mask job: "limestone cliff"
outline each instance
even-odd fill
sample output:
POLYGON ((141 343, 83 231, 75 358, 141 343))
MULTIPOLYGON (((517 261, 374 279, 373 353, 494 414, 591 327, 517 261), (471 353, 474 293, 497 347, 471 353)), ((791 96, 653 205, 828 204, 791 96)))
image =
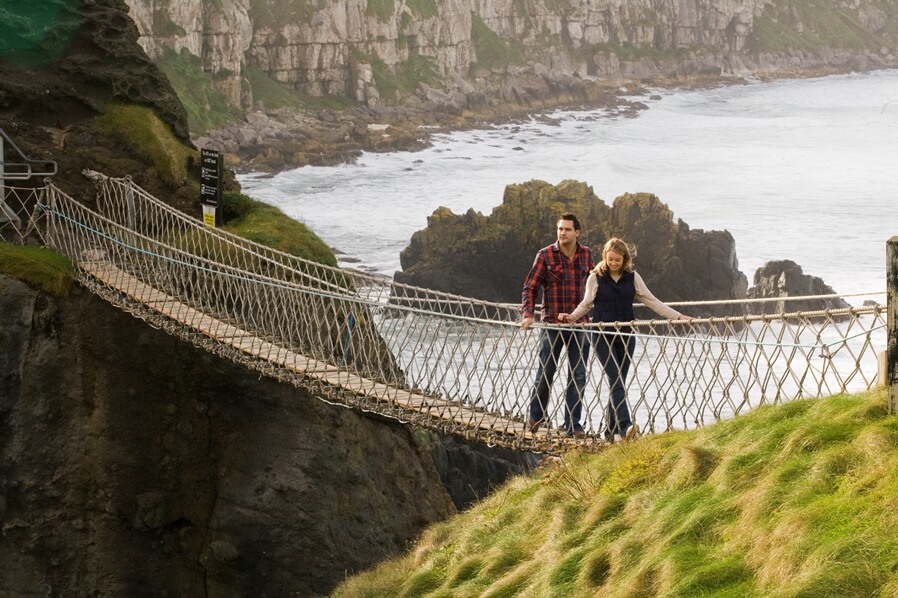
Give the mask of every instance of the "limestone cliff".
POLYGON ((807 66, 869 66, 895 63, 898 29, 895 4, 886 0, 855 0, 851 2, 810 4, 799 0, 328 0, 221 0, 216 2, 127 0, 148 55, 158 59, 166 48, 200 57, 205 70, 232 103, 250 106, 253 100, 246 85, 245 68, 254 67, 299 91, 315 95, 345 95, 369 105, 378 104, 385 94, 403 93, 394 87, 409 75, 428 84, 407 91, 434 100, 455 103, 454 94, 496 102, 526 101, 528 90, 545 86, 565 87, 566 79, 683 79, 703 75, 796 72, 807 66), (506 81, 500 86, 494 80, 500 75, 506 81))
POLYGON ((898 66, 898 12, 892 0, 810 3, 805 0, 251 0, 127 0, 147 52, 168 73, 189 113, 195 144, 224 151, 235 171, 275 171, 307 165, 326 165, 352 161, 363 151, 389 151, 421 148, 434 128, 458 129, 564 105, 615 107, 626 100, 621 92, 643 85, 666 86, 702 85, 744 79, 818 75, 898 66))

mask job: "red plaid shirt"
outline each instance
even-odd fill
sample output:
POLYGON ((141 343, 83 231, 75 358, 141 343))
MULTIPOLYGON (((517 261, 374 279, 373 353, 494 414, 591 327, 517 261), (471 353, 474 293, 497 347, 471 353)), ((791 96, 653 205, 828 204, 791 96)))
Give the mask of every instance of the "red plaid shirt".
MULTIPOLYGON (((572 313, 583 298, 586 280, 593 265, 593 257, 591 249, 578 243, 574 257, 569 260, 561 251, 557 242, 540 250, 535 257, 532 267, 524 282, 522 294, 522 310, 524 318, 532 318, 538 292, 541 287, 543 291, 542 322, 557 323, 557 314, 562 313, 572 313)), ((578 322, 588 322, 588 316, 584 315, 578 322)))

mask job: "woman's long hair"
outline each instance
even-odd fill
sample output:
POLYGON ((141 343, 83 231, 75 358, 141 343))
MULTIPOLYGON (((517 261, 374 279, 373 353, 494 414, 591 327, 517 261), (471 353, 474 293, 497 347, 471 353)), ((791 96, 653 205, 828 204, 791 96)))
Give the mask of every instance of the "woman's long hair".
POLYGON ((604 245, 602 251, 602 260, 597 264, 593 270, 597 276, 603 276, 609 269, 606 263, 606 256, 609 251, 613 251, 623 256, 623 263, 622 268, 623 272, 632 272, 634 268, 633 260, 636 255, 636 249, 621 239, 616 237, 611 237, 604 245))

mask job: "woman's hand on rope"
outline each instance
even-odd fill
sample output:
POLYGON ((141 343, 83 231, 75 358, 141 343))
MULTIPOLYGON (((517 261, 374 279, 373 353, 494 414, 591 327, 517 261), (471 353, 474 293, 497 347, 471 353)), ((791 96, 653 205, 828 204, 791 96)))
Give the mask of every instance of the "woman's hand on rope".
POLYGON ((557 316, 558 321, 562 323, 570 323, 571 319, 572 319, 570 315, 571 314, 563 313, 559 313, 557 316))

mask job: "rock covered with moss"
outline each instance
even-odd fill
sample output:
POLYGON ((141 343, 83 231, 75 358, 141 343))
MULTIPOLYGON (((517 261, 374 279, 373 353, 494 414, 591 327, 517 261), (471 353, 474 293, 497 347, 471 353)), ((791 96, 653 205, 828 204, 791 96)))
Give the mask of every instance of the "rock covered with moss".
MULTIPOLYGON (((111 176, 132 175, 137 183, 157 195, 171 199, 181 207, 198 206, 198 194, 183 195, 183 178, 157 175, 152 165, 155 159, 148 143, 136 144, 120 132, 147 126, 147 118, 142 115, 137 123, 124 121, 108 128, 97 122, 97 117, 108 114, 110 106, 126 106, 144 110, 141 114, 150 115, 174 145, 196 152, 190 141, 186 111, 165 76, 138 45, 138 33, 123 0, 46 0, 0 8, 0 126, 30 158, 57 161, 59 171, 56 180, 72 195, 87 202, 94 196, 94 185, 80 174, 84 169, 97 170, 111 176)), ((184 162, 178 168, 187 169, 198 179, 198 168, 184 162)))

